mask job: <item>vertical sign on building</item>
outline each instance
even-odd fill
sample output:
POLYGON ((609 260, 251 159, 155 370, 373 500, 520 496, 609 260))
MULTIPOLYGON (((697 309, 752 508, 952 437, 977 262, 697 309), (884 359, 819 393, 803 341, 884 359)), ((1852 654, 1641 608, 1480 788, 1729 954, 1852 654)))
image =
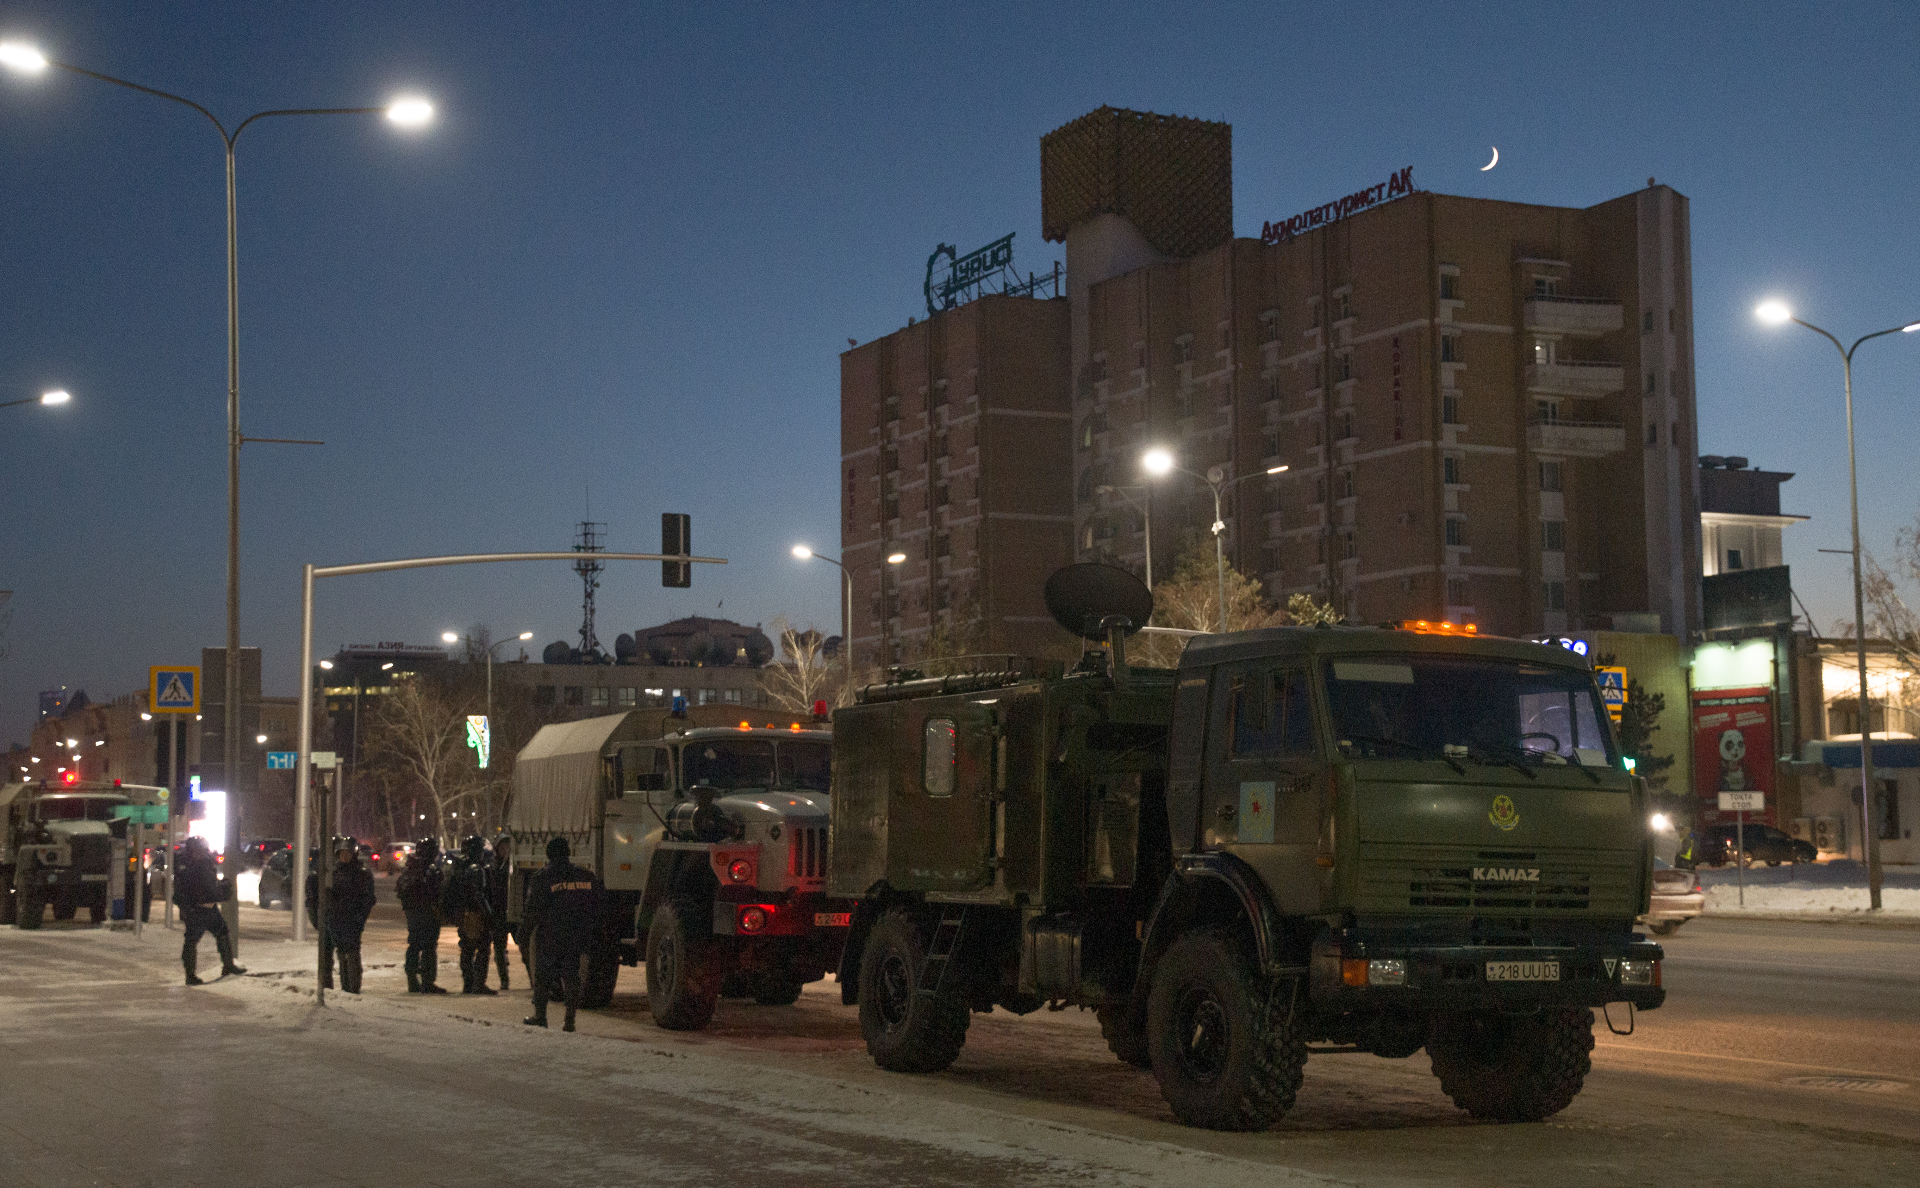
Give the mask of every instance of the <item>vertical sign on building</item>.
POLYGON ((1775 824, 1773 704, 1771 688, 1761 686, 1748 688, 1701 690, 1693 694, 1694 779, 1702 823, 1710 824, 1732 820, 1732 813, 1720 810, 1720 793, 1762 792, 1766 808, 1745 817, 1749 824, 1775 824))

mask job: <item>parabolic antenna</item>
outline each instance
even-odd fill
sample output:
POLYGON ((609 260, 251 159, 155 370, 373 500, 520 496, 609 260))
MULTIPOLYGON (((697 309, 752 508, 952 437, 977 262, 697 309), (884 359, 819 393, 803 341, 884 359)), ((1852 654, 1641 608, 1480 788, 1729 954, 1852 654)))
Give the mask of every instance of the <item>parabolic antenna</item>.
POLYGON ((1057 570, 1044 586, 1044 600, 1049 612, 1065 630, 1089 640, 1104 640, 1108 634, 1101 623, 1110 616, 1120 616, 1129 621, 1128 635, 1147 625, 1153 610, 1152 594, 1140 579, 1127 570, 1109 564, 1091 562, 1076 564, 1057 570))

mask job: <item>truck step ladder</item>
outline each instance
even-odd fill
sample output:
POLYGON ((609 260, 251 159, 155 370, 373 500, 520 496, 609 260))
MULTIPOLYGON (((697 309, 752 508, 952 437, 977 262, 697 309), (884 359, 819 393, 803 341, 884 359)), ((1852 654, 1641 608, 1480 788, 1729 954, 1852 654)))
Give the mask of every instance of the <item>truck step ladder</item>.
POLYGON ((942 915, 934 931, 916 992, 921 997, 937 997, 945 990, 950 960, 960 948, 964 935, 968 909, 966 905, 950 905, 943 908, 942 915))

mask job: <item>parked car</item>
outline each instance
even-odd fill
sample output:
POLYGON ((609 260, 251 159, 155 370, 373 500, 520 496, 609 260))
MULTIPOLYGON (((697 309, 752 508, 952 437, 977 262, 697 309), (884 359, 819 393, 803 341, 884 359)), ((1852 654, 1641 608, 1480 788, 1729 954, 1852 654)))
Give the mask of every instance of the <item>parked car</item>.
POLYGON ((1738 861, 1743 843, 1747 866, 1760 862, 1774 867, 1786 862, 1814 862, 1818 853, 1812 843, 1795 838, 1772 826, 1759 823, 1748 823, 1743 827, 1722 823, 1708 827, 1700 837, 1697 853, 1700 862, 1720 866, 1738 861))
POLYGON ((258 895, 258 906, 264 909, 273 907, 277 902, 291 911, 293 903, 291 849, 283 849, 268 857, 260 872, 258 895))
POLYGON ((245 846, 242 851, 242 867, 249 870, 260 869, 274 853, 288 851, 289 843, 286 839, 274 838, 262 838, 254 841, 245 846))
POLYGON ((374 870, 378 873, 396 873, 403 869, 406 861, 414 849, 414 842, 395 842, 376 852, 374 870))
POLYGON ((1695 871, 1677 869, 1664 859, 1656 857, 1654 861, 1653 882, 1649 911, 1639 919, 1656 935, 1671 935, 1683 922, 1700 914, 1704 909, 1705 893, 1695 871))

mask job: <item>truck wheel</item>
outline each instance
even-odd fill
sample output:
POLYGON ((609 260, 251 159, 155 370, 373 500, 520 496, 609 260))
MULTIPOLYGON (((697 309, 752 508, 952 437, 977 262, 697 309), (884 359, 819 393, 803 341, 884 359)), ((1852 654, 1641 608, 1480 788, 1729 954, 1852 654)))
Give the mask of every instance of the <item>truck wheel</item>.
POLYGON ((937 997, 917 992, 928 953, 928 939, 909 912, 897 908, 874 922, 863 951, 859 976, 859 1018, 867 1049, 877 1066, 896 1072, 933 1073, 951 1066, 963 1046, 970 1019, 966 1000, 951 987, 937 997))
POLYGON ((1488 1013, 1442 1015, 1436 1022, 1434 1037, 1427 1043, 1434 1073, 1454 1103, 1478 1119, 1521 1122, 1539 1121, 1564 1109, 1579 1092, 1591 1065, 1589 1054, 1593 1047, 1591 1011, 1584 1007, 1546 1009, 1528 1018, 1488 1013))
POLYGON ((1290 994, 1263 992, 1234 940, 1221 931, 1184 935, 1162 957, 1149 996, 1146 1039, 1156 1080, 1176 1118, 1184 1124, 1220 1130, 1252 1131, 1269 1127, 1291 1107, 1302 1082, 1306 1051, 1303 1035, 1294 1019, 1290 994))
POLYGON ((1126 1005, 1105 1005, 1096 1008, 1096 1017, 1100 1025, 1103 1037, 1113 1055, 1128 1065, 1145 1070, 1151 1070, 1151 1060, 1145 1035, 1130 1026, 1130 1012, 1126 1005))
POLYGON ((16 926, 22 930, 32 930, 41 928, 44 905, 41 900, 31 894, 23 893, 19 897, 19 902, 16 926))
POLYGON ((713 1015, 718 996, 720 976, 709 939, 698 928, 698 924, 711 918, 711 911, 703 914, 697 901, 684 899, 671 901, 659 908, 648 931, 647 988, 649 1008, 658 1026, 674 1030, 697 1030, 705 1027, 713 1015))
POLYGON ((582 1006, 588 1009, 603 1009, 610 1006, 620 970, 620 965, 617 953, 610 948, 603 947, 594 951, 589 957, 585 984, 582 991, 582 1006))
POLYGON ((1673 934, 1680 925, 1681 921, 1657 921, 1649 923, 1648 928, 1653 934, 1664 936, 1673 934))

